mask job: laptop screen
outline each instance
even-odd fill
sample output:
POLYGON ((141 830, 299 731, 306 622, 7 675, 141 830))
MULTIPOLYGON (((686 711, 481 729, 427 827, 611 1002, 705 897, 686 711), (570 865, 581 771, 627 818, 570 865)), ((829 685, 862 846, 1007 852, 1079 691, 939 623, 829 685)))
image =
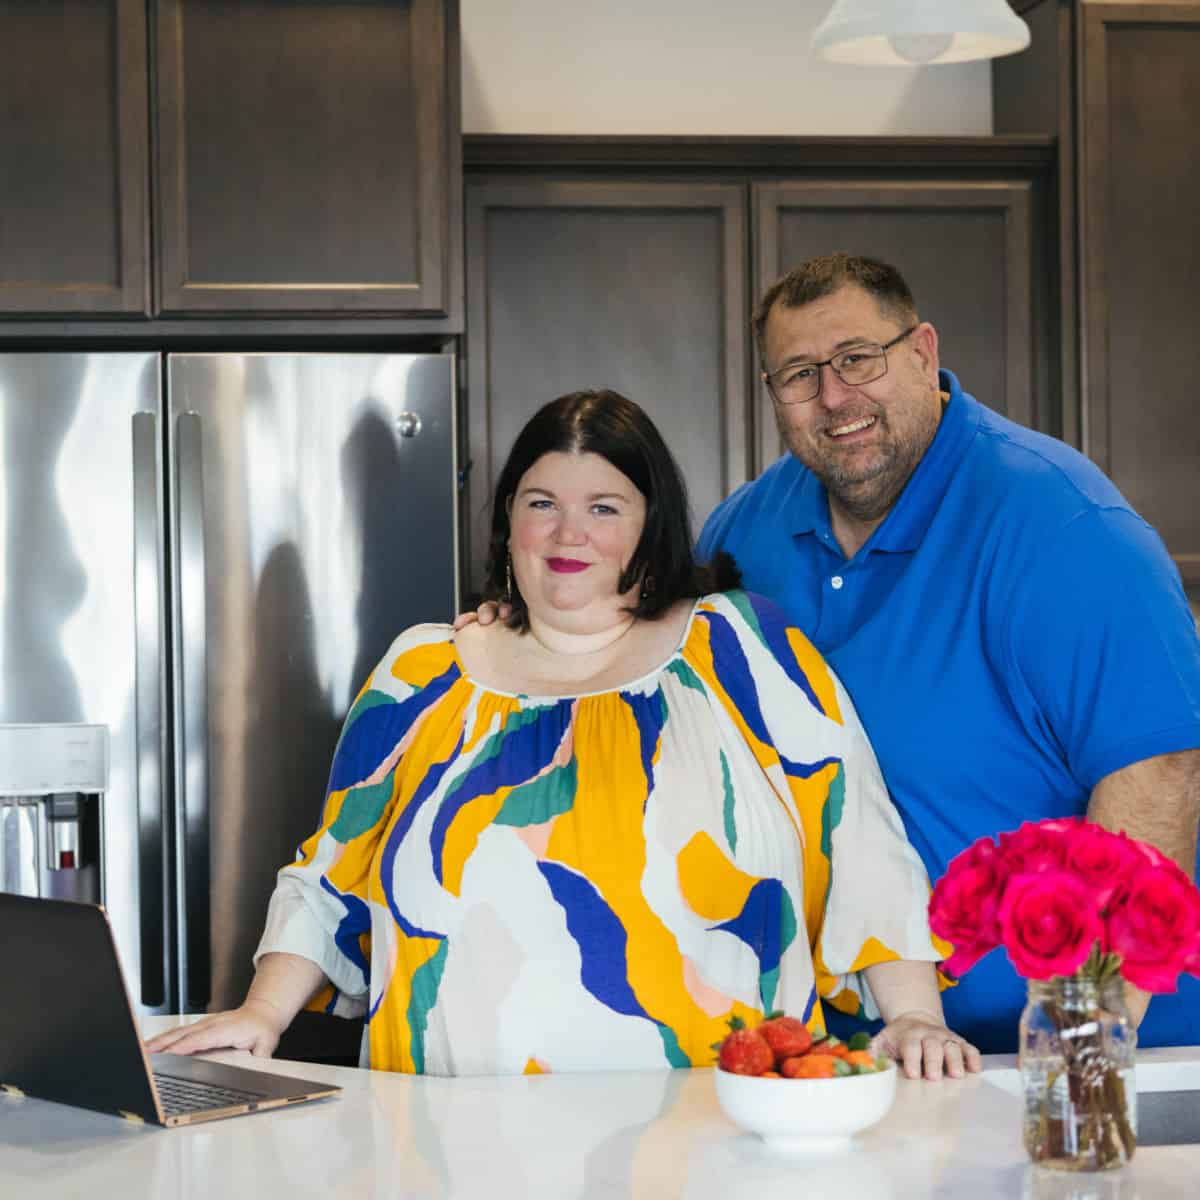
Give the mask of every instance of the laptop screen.
POLYGON ((0 894, 0 962, 4 969, 3 999, 0 1003, 0 1083, 17 1087, 28 1095, 112 1113, 127 1112, 152 1122, 158 1119, 141 1039, 133 1017, 105 913, 95 906, 0 894))

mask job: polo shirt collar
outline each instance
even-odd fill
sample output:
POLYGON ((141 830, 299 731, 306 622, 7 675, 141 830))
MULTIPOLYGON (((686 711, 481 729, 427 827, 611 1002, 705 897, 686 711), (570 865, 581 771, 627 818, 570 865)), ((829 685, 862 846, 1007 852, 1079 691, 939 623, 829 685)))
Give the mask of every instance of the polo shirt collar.
POLYGON ((790 507, 792 533, 798 535, 814 533, 831 537, 832 533, 827 494, 823 485, 812 472, 801 466, 793 456, 788 464, 800 474, 790 507))
MULTIPOLYGON (((903 552, 915 550, 919 546, 966 447, 978 428, 981 412, 978 402, 962 390, 956 376, 948 370, 940 370, 939 386, 950 395, 934 439, 885 520, 872 535, 860 553, 876 550, 903 552)), ((795 535, 814 533, 829 545, 836 545, 833 536, 826 490, 816 477, 793 461, 802 474, 792 504, 792 531, 795 535)))

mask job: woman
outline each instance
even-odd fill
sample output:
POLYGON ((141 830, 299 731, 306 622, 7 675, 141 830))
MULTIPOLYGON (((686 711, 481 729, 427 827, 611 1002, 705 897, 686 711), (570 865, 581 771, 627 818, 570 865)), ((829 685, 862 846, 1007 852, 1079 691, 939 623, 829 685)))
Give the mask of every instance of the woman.
POLYGON ((849 699, 813 648, 766 601, 733 590, 737 571, 728 560, 705 569, 693 561, 683 480, 658 432, 640 408, 613 392, 579 392, 544 406, 522 430, 496 485, 487 584, 512 607, 505 623, 410 628, 390 648, 350 711, 334 760, 322 825, 280 873, 249 994, 242 1007, 153 1039, 149 1048, 183 1053, 231 1045, 267 1055, 301 1006, 368 1015, 363 1064, 382 1069, 449 1074, 706 1065, 733 1016, 750 1021, 778 1008, 823 1026, 823 1004, 886 1019, 878 1044, 898 1055, 911 1076, 978 1069, 978 1054, 944 1027, 925 912, 928 883, 893 809, 849 699))

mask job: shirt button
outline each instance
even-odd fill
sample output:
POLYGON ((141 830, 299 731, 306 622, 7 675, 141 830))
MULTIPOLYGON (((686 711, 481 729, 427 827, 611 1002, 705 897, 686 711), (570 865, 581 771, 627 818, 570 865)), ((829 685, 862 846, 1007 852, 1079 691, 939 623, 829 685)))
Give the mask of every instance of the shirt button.
POLYGON ((836 575, 831 578, 831 585, 834 590, 840 590, 842 587, 844 582, 843 577, 839 575, 836 575))

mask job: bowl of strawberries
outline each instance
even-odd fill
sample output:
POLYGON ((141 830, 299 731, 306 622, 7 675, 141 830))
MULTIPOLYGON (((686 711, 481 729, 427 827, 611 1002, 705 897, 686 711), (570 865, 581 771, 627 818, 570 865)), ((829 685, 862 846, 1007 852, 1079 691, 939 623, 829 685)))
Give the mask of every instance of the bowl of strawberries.
POLYGON ((714 1073, 718 1101, 728 1117, 738 1126, 759 1136, 770 1149, 792 1153, 828 1152, 846 1148, 852 1136, 883 1119, 895 1097, 897 1070, 891 1059, 871 1054, 869 1034, 856 1034, 848 1043, 823 1033, 813 1034, 800 1019, 774 1012, 752 1029, 736 1018, 730 1021, 731 1032, 718 1046, 718 1059, 714 1073))

